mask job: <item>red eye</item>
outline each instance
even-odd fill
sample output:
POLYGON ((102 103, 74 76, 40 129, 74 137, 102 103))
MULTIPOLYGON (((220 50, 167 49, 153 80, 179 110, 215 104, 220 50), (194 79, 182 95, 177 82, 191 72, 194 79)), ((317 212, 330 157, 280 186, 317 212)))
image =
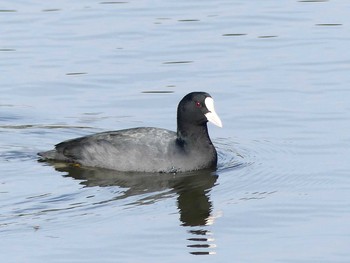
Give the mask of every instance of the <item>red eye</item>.
POLYGON ((196 107, 200 108, 201 107, 201 103, 197 101, 198 102, 195 102, 196 107))

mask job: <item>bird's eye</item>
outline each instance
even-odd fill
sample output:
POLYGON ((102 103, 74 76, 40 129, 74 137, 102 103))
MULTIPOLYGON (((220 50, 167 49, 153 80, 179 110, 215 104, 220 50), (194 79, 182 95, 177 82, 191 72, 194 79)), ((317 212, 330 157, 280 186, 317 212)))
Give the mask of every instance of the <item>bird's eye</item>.
POLYGON ((195 102, 196 107, 200 108, 202 106, 200 102, 198 101, 195 102))

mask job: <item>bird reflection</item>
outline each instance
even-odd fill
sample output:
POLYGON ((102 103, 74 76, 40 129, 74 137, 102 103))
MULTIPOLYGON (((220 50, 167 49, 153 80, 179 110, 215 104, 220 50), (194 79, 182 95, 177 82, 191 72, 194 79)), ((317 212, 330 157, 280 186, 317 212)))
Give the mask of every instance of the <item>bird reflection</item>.
MULTIPOLYGON (((123 193, 115 197, 112 201, 122 199, 147 193, 153 193, 151 202, 161 199, 169 197, 169 192, 176 193, 178 209, 180 216, 181 226, 186 227, 189 235, 187 239, 189 243, 187 246, 190 250, 189 254, 198 255, 206 255, 214 253, 208 250, 214 247, 212 233, 206 228, 212 221, 212 203, 210 199, 210 191, 217 181, 217 174, 211 170, 204 170, 185 173, 173 174, 153 174, 145 173, 123 172, 101 169, 76 167, 71 165, 54 163, 53 165, 56 170, 61 172, 65 172, 67 176, 81 181, 80 183, 87 187, 100 186, 98 187, 117 186, 126 189, 123 193)), ((143 198, 138 204, 149 203, 143 198)))
POLYGON ((197 172, 192 176, 186 176, 175 182, 172 187, 173 187, 178 195, 177 201, 180 214, 180 219, 183 226, 201 226, 206 225, 212 211, 212 205, 209 198, 208 194, 209 190, 213 187, 216 181, 217 176, 207 171, 205 172, 197 172))

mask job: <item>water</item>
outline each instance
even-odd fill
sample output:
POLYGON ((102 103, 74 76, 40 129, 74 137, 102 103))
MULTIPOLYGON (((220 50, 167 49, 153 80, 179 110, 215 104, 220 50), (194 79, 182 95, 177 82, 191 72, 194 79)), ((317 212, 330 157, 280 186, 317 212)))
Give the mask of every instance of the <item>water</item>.
POLYGON ((2 262, 190 262, 195 260, 221 262, 348 262, 350 238, 349 119, 350 81, 349 28, 349 1, 207 1, 79 1, 3 1, 0 7, 0 87, 1 91, 0 104, 0 249, 2 262), (142 175, 63 167, 37 162, 36 152, 49 149, 56 143, 66 139, 101 131, 140 126, 154 126, 175 130, 176 106, 181 97, 192 90, 205 90, 214 97, 217 111, 225 126, 221 129, 209 125, 210 133, 219 153, 218 170, 214 173, 204 171, 178 175, 142 175))

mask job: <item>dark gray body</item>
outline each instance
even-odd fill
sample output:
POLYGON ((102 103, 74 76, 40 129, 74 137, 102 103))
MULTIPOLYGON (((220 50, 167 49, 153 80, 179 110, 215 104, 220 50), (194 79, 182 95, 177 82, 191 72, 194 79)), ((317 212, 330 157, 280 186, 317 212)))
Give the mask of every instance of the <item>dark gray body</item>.
POLYGON ((42 158, 48 160, 53 160, 79 164, 85 166, 98 167, 122 171, 155 172, 178 172, 196 170, 216 167, 217 159, 216 151, 208 136, 202 136, 198 134, 194 137, 188 140, 179 139, 176 132, 158 128, 143 127, 130 129, 99 133, 83 137, 65 141, 56 145, 54 150, 38 153, 42 158))

